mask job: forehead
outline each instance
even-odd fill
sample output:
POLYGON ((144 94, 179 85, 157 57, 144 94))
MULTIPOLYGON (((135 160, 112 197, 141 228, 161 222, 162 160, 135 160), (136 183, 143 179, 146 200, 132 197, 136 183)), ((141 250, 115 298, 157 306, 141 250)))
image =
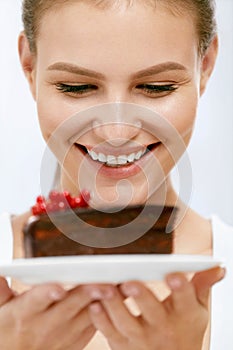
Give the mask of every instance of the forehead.
POLYGON ((79 64, 87 67, 95 65, 98 66, 104 57, 105 63, 112 61, 117 61, 119 66, 124 67, 131 63, 140 70, 145 65, 150 65, 152 60, 154 64, 166 60, 178 60, 187 59, 197 52, 198 42, 194 20, 187 11, 182 14, 174 14, 158 2, 156 7, 148 6, 147 2, 141 1, 134 2, 132 6, 121 6, 117 8, 99 8, 83 2, 75 2, 71 1, 65 3, 59 7, 49 9, 41 20, 39 35, 37 41, 38 55, 49 64, 59 61, 70 61, 70 63, 78 61, 79 64))

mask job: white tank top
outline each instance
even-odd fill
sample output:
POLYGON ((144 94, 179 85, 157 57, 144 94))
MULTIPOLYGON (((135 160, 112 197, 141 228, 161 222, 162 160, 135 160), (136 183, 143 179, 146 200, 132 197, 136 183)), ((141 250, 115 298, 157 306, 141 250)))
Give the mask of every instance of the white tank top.
MULTIPOLYGON (((212 216, 211 221, 212 225, 213 243, 213 254, 218 259, 224 260, 227 270, 227 274, 223 281, 214 286, 212 293, 211 329, 211 343, 210 350, 233 350, 233 228, 225 224, 216 216, 212 216)), ((13 256, 13 238, 11 222, 11 216, 7 213, 0 214, 0 260, 11 260, 13 256)))

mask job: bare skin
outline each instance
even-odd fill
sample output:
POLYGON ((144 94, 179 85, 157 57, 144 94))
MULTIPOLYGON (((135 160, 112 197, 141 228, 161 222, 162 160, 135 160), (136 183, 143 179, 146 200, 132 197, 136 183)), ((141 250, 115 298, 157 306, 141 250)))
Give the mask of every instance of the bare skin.
POLYGON ((1 310, 0 314, 1 334, 0 344, 2 349, 17 349, 21 350, 26 349, 40 349, 45 348, 45 343, 48 349, 83 349, 84 345, 91 339, 95 332, 95 329, 92 324, 88 313, 87 306, 90 302, 90 298, 84 287, 78 287, 67 293, 60 285, 50 284, 37 286, 26 292, 15 296, 10 295, 10 290, 8 290, 5 281, 1 279, 0 284, 1 298, 0 302, 1 310), (8 299, 4 298, 8 293, 8 299))

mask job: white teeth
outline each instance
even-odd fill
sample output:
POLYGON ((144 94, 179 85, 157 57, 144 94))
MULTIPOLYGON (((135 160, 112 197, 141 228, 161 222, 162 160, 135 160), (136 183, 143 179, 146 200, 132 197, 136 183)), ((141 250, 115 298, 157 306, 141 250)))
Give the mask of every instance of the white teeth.
POLYGON ((100 153, 99 152, 98 159, 99 161, 104 163, 107 162, 107 158, 104 154, 100 153))
POLYGON ((136 153, 135 158, 137 160, 139 160, 141 157, 143 153, 143 151, 138 151, 140 152, 136 153))
POLYGON ((107 156, 107 164, 117 165, 118 164, 117 159, 115 156, 111 155, 109 156, 107 156))
POLYGON ((88 151, 89 154, 93 160, 98 160, 98 155, 93 151, 88 151))
POLYGON ((127 156, 125 155, 121 155, 117 157, 118 164, 122 165, 127 163, 127 156))
POLYGON ((135 153, 130 154, 127 158, 128 162, 133 162, 135 158, 135 153))
POLYGON ((106 163, 109 165, 126 165, 124 164, 135 162, 133 161, 138 160, 146 153, 146 149, 145 149, 135 153, 134 153, 127 155, 121 155, 117 157, 116 157, 112 155, 105 155, 102 153, 97 154, 93 151, 88 150, 88 153, 91 158, 95 161, 97 160, 102 163, 106 163))

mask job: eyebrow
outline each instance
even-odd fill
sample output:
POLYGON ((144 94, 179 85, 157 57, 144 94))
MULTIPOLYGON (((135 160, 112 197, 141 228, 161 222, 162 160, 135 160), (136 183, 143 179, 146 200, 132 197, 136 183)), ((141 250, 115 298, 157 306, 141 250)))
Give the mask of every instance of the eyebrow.
POLYGON ((52 70, 63 71, 79 75, 87 76, 99 79, 104 79, 105 77, 103 74, 87 69, 73 64, 61 62, 57 62, 48 67, 49 72, 50 71, 52 70))
POLYGON ((147 77, 153 75, 170 71, 179 70, 187 71, 186 67, 180 64, 181 63, 171 62, 167 62, 159 64, 158 64, 142 70, 133 75, 132 78, 136 79, 139 78, 147 77))
MULTIPOLYGON (((88 76, 93 78, 105 80, 105 76, 102 74, 98 72, 82 67, 73 64, 62 62, 57 62, 48 67, 47 70, 51 71, 54 70, 67 72, 79 75, 88 76)), ((186 67, 180 64, 181 63, 171 62, 167 62, 159 64, 158 64, 142 70, 136 73, 131 76, 132 79, 136 79, 150 76, 165 72, 176 70, 180 70, 187 71, 186 67)))

